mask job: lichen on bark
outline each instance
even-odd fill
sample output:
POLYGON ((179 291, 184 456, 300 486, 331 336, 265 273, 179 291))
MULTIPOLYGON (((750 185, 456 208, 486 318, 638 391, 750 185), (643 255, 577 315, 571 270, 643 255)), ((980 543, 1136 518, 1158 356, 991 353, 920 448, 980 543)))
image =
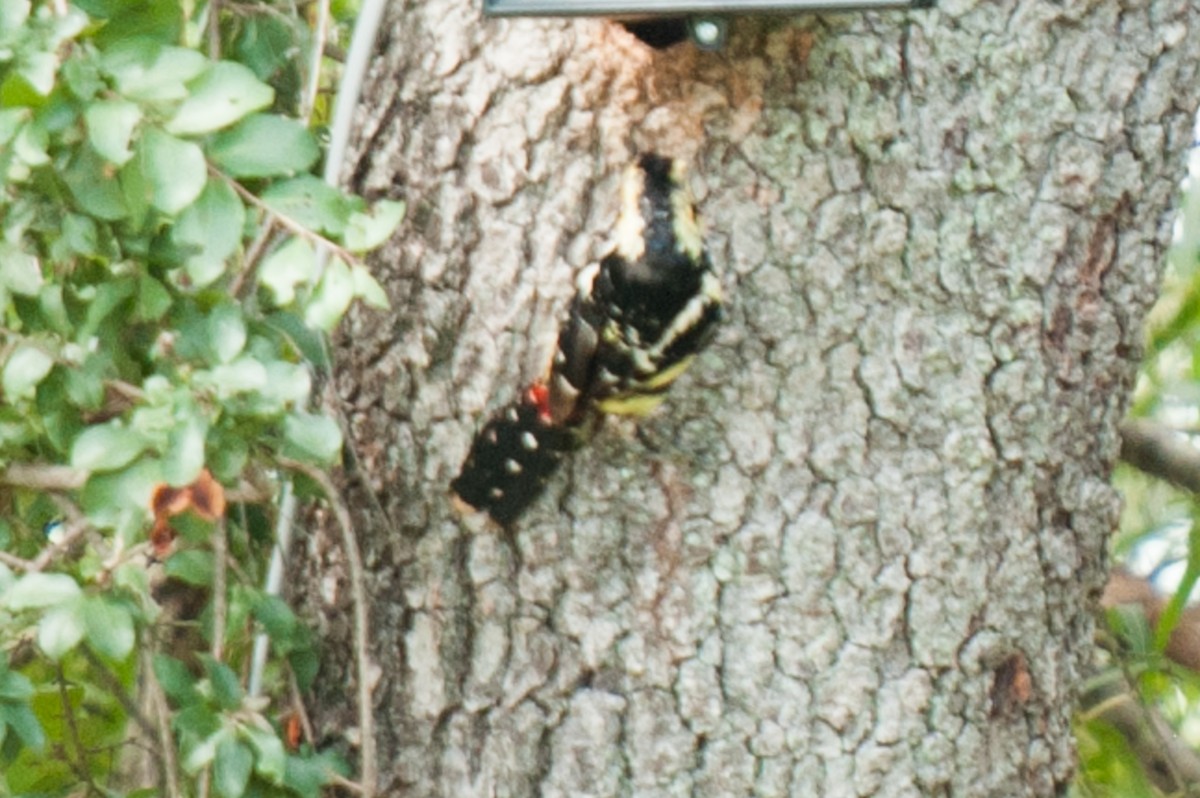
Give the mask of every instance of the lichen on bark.
MULTIPOLYGON (((375 704, 386 793, 405 796, 1056 795, 1070 778, 1072 695, 1091 646, 1091 609, 1117 504, 1107 480, 1137 355, 1140 320, 1153 297, 1196 96, 1200 11, 1188 0, 1059 3, 942 1, 937 9, 737 20, 727 50, 650 52, 608 21, 484 21, 466 0, 395 4, 362 112, 355 189, 408 200, 410 215, 374 267, 393 300, 392 313, 356 312, 339 346, 336 391, 359 461, 346 490, 378 494, 384 515, 360 500, 357 521, 371 587, 375 704), (615 174, 637 149, 685 157, 732 304, 725 328, 637 435, 631 423, 608 423, 510 534, 458 518, 446 491, 482 418, 543 371, 577 270, 603 253, 616 208, 615 174), (1011 689, 1014 671, 1031 689, 1011 689)), ((308 541, 295 598, 317 619, 328 645, 314 713, 327 739, 346 739, 348 662, 336 538, 318 529, 308 541)))

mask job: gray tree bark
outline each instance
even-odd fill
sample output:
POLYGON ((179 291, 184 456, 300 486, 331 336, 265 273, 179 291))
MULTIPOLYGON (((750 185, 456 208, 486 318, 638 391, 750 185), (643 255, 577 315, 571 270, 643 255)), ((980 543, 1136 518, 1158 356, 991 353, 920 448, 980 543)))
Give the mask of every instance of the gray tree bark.
MULTIPOLYGON (((1138 355, 1141 318, 1154 298, 1196 100, 1200 9, 1193 0, 942 0, 936 10, 736 20, 725 52, 650 51, 616 26, 600 20, 484 21, 470 0, 394 3, 366 97, 352 185, 370 195, 406 198, 410 215, 374 267, 394 303, 390 313, 356 312, 340 345, 336 387, 359 463, 347 481, 370 587, 372 675, 382 793, 400 796, 1045 796, 1062 794, 1072 775, 1071 713, 1075 689, 1092 651, 1093 608, 1119 503, 1107 481, 1138 355), (714 260, 722 266, 732 308, 719 336, 636 437, 631 423, 611 423, 570 463, 510 535, 454 513, 447 490, 485 416, 543 373, 578 270, 604 253, 615 213, 617 171, 641 149, 688 159, 714 260)), ((317 528, 296 568, 296 597, 319 623, 326 650, 314 713, 325 739, 355 739, 347 591, 338 534, 317 528)))

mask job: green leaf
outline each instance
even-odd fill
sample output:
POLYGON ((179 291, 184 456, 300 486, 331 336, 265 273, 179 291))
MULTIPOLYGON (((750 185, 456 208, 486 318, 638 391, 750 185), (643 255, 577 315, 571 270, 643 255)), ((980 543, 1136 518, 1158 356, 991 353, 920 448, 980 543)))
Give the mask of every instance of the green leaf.
POLYGON ((35 572, 22 575, 3 596, 3 604, 13 611, 51 607, 73 601, 83 594, 75 579, 65 574, 35 572))
POLYGON ((0 702, 26 702, 34 695, 34 689, 31 681, 24 675, 16 671, 8 670, 7 664, 0 663, 0 702))
POLYGON ((237 250, 241 242, 245 218, 245 206, 232 187, 221 181, 209 180, 198 198, 182 212, 171 234, 172 240, 185 254, 184 262, 194 286, 203 288, 225 272, 227 259, 237 250))
POLYGON ((234 177, 265 177, 288 176, 308 170, 317 160, 320 154, 319 146, 310 132, 297 121, 276 115, 262 114, 249 116, 233 128, 214 136, 208 147, 209 155, 218 167, 234 177))
POLYGON ((193 585, 204 587, 211 586, 213 578, 213 561, 211 552, 197 549, 185 549, 174 554, 166 561, 165 570, 167 575, 193 585))
POLYGON ((218 793, 225 798, 241 798, 247 785, 255 759, 249 748, 230 735, 221 740, 217 747, 215 758, 213 762, 213 783, 218 793))
POLYGON ((1174 629, 1193 590, 1200 579, 1200 524, 1193 520, 1188 536, 1188 554, 1186 567, 1173 594, 1159 617, 1154 636, 1155 650, 1160 653, 1165 650, 1174 629))
MULTIPOLYGON (((111 87, 102 79, 99 68, 97 58, 87 58, 67 57, 62 66, 61 77, 63 84, 75 98, 85 103, 93 101, 102 93, 107 95, 111 87)), ((88 21, 85 14, 84 19, 85 27, 88 21)))
MULTIPOLYGON (((220 727, 203 739, 188 752, 182 763, 184 770, 189 773, 194 773, 207 766, 215 759, 218 748, 223 740, 232 737, 232 730, 227 727, 220 727)), ((180 715, 190 712, 197 715, 202 714, 199 706, 190 708, 180 715)), ((181 720, 177 716, 177 723, 181 720)))
POLYGON ((230 363, 218 365, 206 372, 197 372, 196 377, 197 385, 213 387, 220 398, 227 398, 239 394, 260 391, 266 386, 267 372, 262 364, 251 356, 245 354, 230 363))
POLYGON ((289 304, 294 300, 296 286, 312 280, 316 270, 316 257, 312 246, 303 239, 294 237, 272 252, 261 265, 258 272, 259 282, 268 289, 275 304, 281 306, 289 304))
POLYGON ((320 668, 320 662, 314 647, 298 648, 287 654, 287 660, 295 676, 299 687, 301 691, 308 691, 314 683, 320 668))
POLYGON ((177 487, 190 484, 195 481, 205 463, 205 443, 207 432, 207 425, 203 420, 195 415, 177 424, 168 435, 168 445, 163 457, 163 478, 169 484, 177 487))
MULTIPOLYGON (((8 145, 18 133, 26 126, 31 115, 29 109, 23 108, 0 109, 0 146, 8 145)), ((0 0, 1 8, 5 0, 0 0)))
POLYGON ((44 283, 39 261, 35 256, 14 245, 0 241, 0 286, 15 294, 25 296, 36 296, 44 283))
POLYGON ((118 93, 130 99, 143 102, 158 102, 184 99, 188 94, 186 83, 202 72, 208 62, 204 56, 193 50, 179 47, 163 46, 150 40, 129 37, 109 49, 104 56, 101 68, 114 78, 118 93))
POLYGON ((87 428, 76 438, 71 453, 71 467, 90 471, 111 471, 123 468, 139 456, 147 447, 147 441, 139 434, 115 421, 102 425, 95 425, 87 428))
POLYGON ((267 384, 261 392, 262 398, 274 409, 281 410, 288 406, 302 406, 306 403, 311 391, 312 382, 309 370, 305 365, 276 360, 268 362, 265 367, 267 375, 267 384))
POLYGON ((341 452, 343 442, 340 429, 335 421, 325 416, 296 412, 284 418, 284 454, 295 459, 322 465, 331 464, 341 452))
POLYGON ((92 473, 80 495, 81 505, 93 525, 117 530, 131 540, 145 528, 146 510, 149 506, 151 494, 162 481, 161 465, 156 458, 144 455, 126 467, 112 473, 92 473))
POLYGON ((261 595, 253 603, 253 615, 263 626, 267 634, 271 639, 273 644, 289 647, 298 627, 298 621, 286 602, 277 596, 261 595))
POLYGON ((27 54, 17 71, 40 96, 45 97, 53 90, 58 66, 58 60, 53 52, 35 52, 27 54))
POLYGON ((1132 751, 1127 737, 1101 717, 1078 722, 1075 729, 1081 770, 1070 794, 1085 796, 1118 796, 1122 798, 1161 798, 1164 794, 1153 786, 1147 776, 1139 756, 1132 751), (1078 788, 1091 785, 1097 786, 1098 790, 1078 788))
POLYGON ((6 32, 18 30, 29 17, 31 6, 30 0, 0 0, 0 31, 6 32))
POLYGON ((154 654, 152 666, 156 678, 163 689, 173 702, 182 706, 194 703, 197 697, 195 689, 196 679, 187 666, 178 660, 164 654, 154 654))
POLYGON ((73 332, 73 327, 63 297, 63 286, 59 284, 46 284, 39 293, 38 302, 40 311, 48 329, 64 337, 69 337, 73 332))
POLYGON ((220 708, 227 710, 232 710, 238 708, 243 700, 244 694, 236 673, 228 666, 207 655, 202 655, 201 659, 213 691, 213 696, 220 708))
POLYGON ((206 166, 201 148, 195 143, 181 140, 155 127, 149 127, 138 141, 136 163, 147 188, 150 205, 167 214, 177 214, 199 197, 207 181, 206 166))
POLYGON ((1120 604, 1106 610, 1106 619, 1110 627, 1135 658, 1146 658, 1152 655, 1154 646, 1153 631, 1150 627, 1145 615, 1139 606, 1132 604, 1120 604))
POLYGON ((249 459, 250 448, 247 436, 228 430, 221 430, 216 433, 208 458, 208 466, 218 481, 228 483, 236 482, 241 475, 249 459))
POLYGON ((272 730, 246 726, 242 732, 253 748, 255 755, 255 772, 273 784, 282 785, 285 776, 287 754, 282 742, 277 734, 272 730))
POLYGON ((62 177, 82 211, 101 220, 113 221, 129 217, 130 211, 122 185, 113 179, 109 172, 110 166, 92 148, 82 148, 61 173, 62 177))
POLYGON ((235 62, 221 61, 213 64, 189 86, 191 93, 184 101, 172 119, 167 123, 166 128, 171 133, 189 135, 208 133, 227 126, 247 115, 270 105, 274 99, 274 89, 259 80, 249 68, 235 62))
POLYGON ((266 316, 264 320, 269 328, 284 336, 305 360, 312 364, 314 368, 321 373, 333 368, 327 352, 325 334, 306 325, 299 315, 291 311, 279 311, 266 316))
POLYGON ((47 376, 54 364, 53 359, 38 347, 28 344, 22 344, 10 355, 4 366, 0 379, 6 399, 10 402, 19 399, 32 397, 38 384, 47 376))
POLYGON ((7 69, 3 74, 7 75, 0 82, 0 105, 12 107, 22 106, 32 108, 38 108, 44 105, 44 96, 37 91, 21 73, 18 69, 7 69))
POLYGON ((368 306, 383 310, 389 309, 390 305, 387 294, 367 268, 361 264, 355 264, 351 269, 355 296, 361 298, 368 306))
POLYGON ((217 363, 229 363, 244 350, 247 338, 245 320, 241 307, 232 303, 224 303, 213 308, 207 319, 207 329, 210 349, 217 363))
POLYGON ((82 602, 74 601, 50 610, 43 615, 38 625, 38 645, 46 656, 56 661, 76 646, 84 635, 85 626, 81 611, 82 602))
POLYGON ((313 293, 305 307, 305 322, 312 326, 331 333, 343 316, 355 294, 355 280, 348 266, 339 259, 333 259, 327 264, 323 274, 313 293))
POLYGON ((323 753, 315 756, 288 756, 285 778, 285 785, 305 798, 319 798, 322 787, 329 781, 329 773, 343 770, 332 755, 323 753))
POLYGON ((126 607, 102 597, 88 597, 84 602, 82 616, 87 640, 96 650, 112 660, 123 661, 132 651, 135 641, 135 636, 132 616, 126 607))
POLYGON ((127 0, 80 0, 80 5, 87 8, 92 14, 106 18, 107 25, 97 27, 94 34, 96 44, 105 50, 130 39, 171 44, 184 36, 185 20, 183 16, 185 4, 169 2, 131 2, 127 0))
POLYGON ((131 228, 138 229, 143 227, 151 210, 152 187, 139 156, 143 149, 140 141, 135 144, 135 157, 120 168, 117 182, 127 213, 127 220, 131 228))
POLYGON ((112 585, 116 592, 141 596, 150 592, 149 580, 146 566, 142 563, 128 561, 117 566, 113 573, 112 585))
POLYGON ((36 752, 40 752, 45 746, 45 734, 40 723, 28 705, 20 704, 0 704, 0 725, 6 725, 12 728, 24 745, 36 752))
POLYGON ((272 185, 260 197, 271 209, 295 221, 310 230, 327 232, 332 235, 341 235, 354 208, 355 203, 340 192, 315 176, 304 175, 272 185))
POLYGON ((172 296, 163 284, 150 275, 140 275, 138 279, 138 285, 136 313, 139 320, 152 322, 157 321, 169 310, 173 302, 172 296))
POLYGON ((134 281, 128 277, 112 278, 96 287, 88 305, 86 317, 79 330, 79 339, 85 339, 96 333, 104 321, 120 307, 137 290, 134 281))
POLYGON ((38 167, 50 163, 50 158, 47 149, 49 143, 45 128, 36 124, 27 124, 17 134, 13 147, 13 151, 19 161, 28 167, 38 167))
POLYGON ((398 201, 381 200, 368 212, 356 212, 350 215, 343 237, 343 242, 346 248, 353 252, 364 252, 378 246, 387 241, 403 219, 406 209, 406 203, 398 201))
POLYGON ((90 144, 98 153, 113 164, 122 165, 134 155, 129 146, 134 130, 143 117, 139 106, 126 100, 116 99, 95 102, 88 106, 84 114, 90 144))

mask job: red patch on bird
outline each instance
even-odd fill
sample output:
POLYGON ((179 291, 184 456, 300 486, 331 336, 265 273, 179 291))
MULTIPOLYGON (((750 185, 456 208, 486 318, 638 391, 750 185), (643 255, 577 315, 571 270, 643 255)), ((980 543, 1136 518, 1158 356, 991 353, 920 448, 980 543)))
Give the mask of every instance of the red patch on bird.
POLYGON ((550 393, 549 388, 544 382, 536 382, 525 391, 525 399, 526 403, 536 408, 539 421, 547 425, 551 424, 553 419, 550 406, 550 393))

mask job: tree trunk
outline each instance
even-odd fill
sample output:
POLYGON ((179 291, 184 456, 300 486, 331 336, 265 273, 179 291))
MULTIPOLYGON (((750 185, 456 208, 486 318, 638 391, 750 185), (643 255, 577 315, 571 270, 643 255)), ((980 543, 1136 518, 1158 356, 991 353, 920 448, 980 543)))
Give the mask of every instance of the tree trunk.
MULTIPOLYGON (((354 188, 409 201, 409 217, 374 267, 394 303, 390 313, 356 312, 339 346, 336 388, 358 461, 347 482, 367 575, 381 793, 400 796, 635 796, 1062 795, 1073 771, 1071 720, 1074 692, 1092 651, 1093 609, 1119 504, 1108 480, 1137 359, 1142 316, 1154 298, 1196 99, 1200 9, 1190 0, 941 2, 938 9, 736 20, 725 51, 649 50, 618 26, 601 20, 484 21, 470 0, 393 3, 362 112, 354 188), (544 372, 579 269, 606 252, 617 206, 616 175, 635 152, 649 150, 686 159, 731 306, 718 338, 641 428, 610 421, 509 533, 455 513, 447 491, 485 417, 544 372)), ((325 739, 355 739, 348 592, 338 534, 318 528, 296 568, 296 597, 318 621, 326 652, 314 713, 325 739)))

